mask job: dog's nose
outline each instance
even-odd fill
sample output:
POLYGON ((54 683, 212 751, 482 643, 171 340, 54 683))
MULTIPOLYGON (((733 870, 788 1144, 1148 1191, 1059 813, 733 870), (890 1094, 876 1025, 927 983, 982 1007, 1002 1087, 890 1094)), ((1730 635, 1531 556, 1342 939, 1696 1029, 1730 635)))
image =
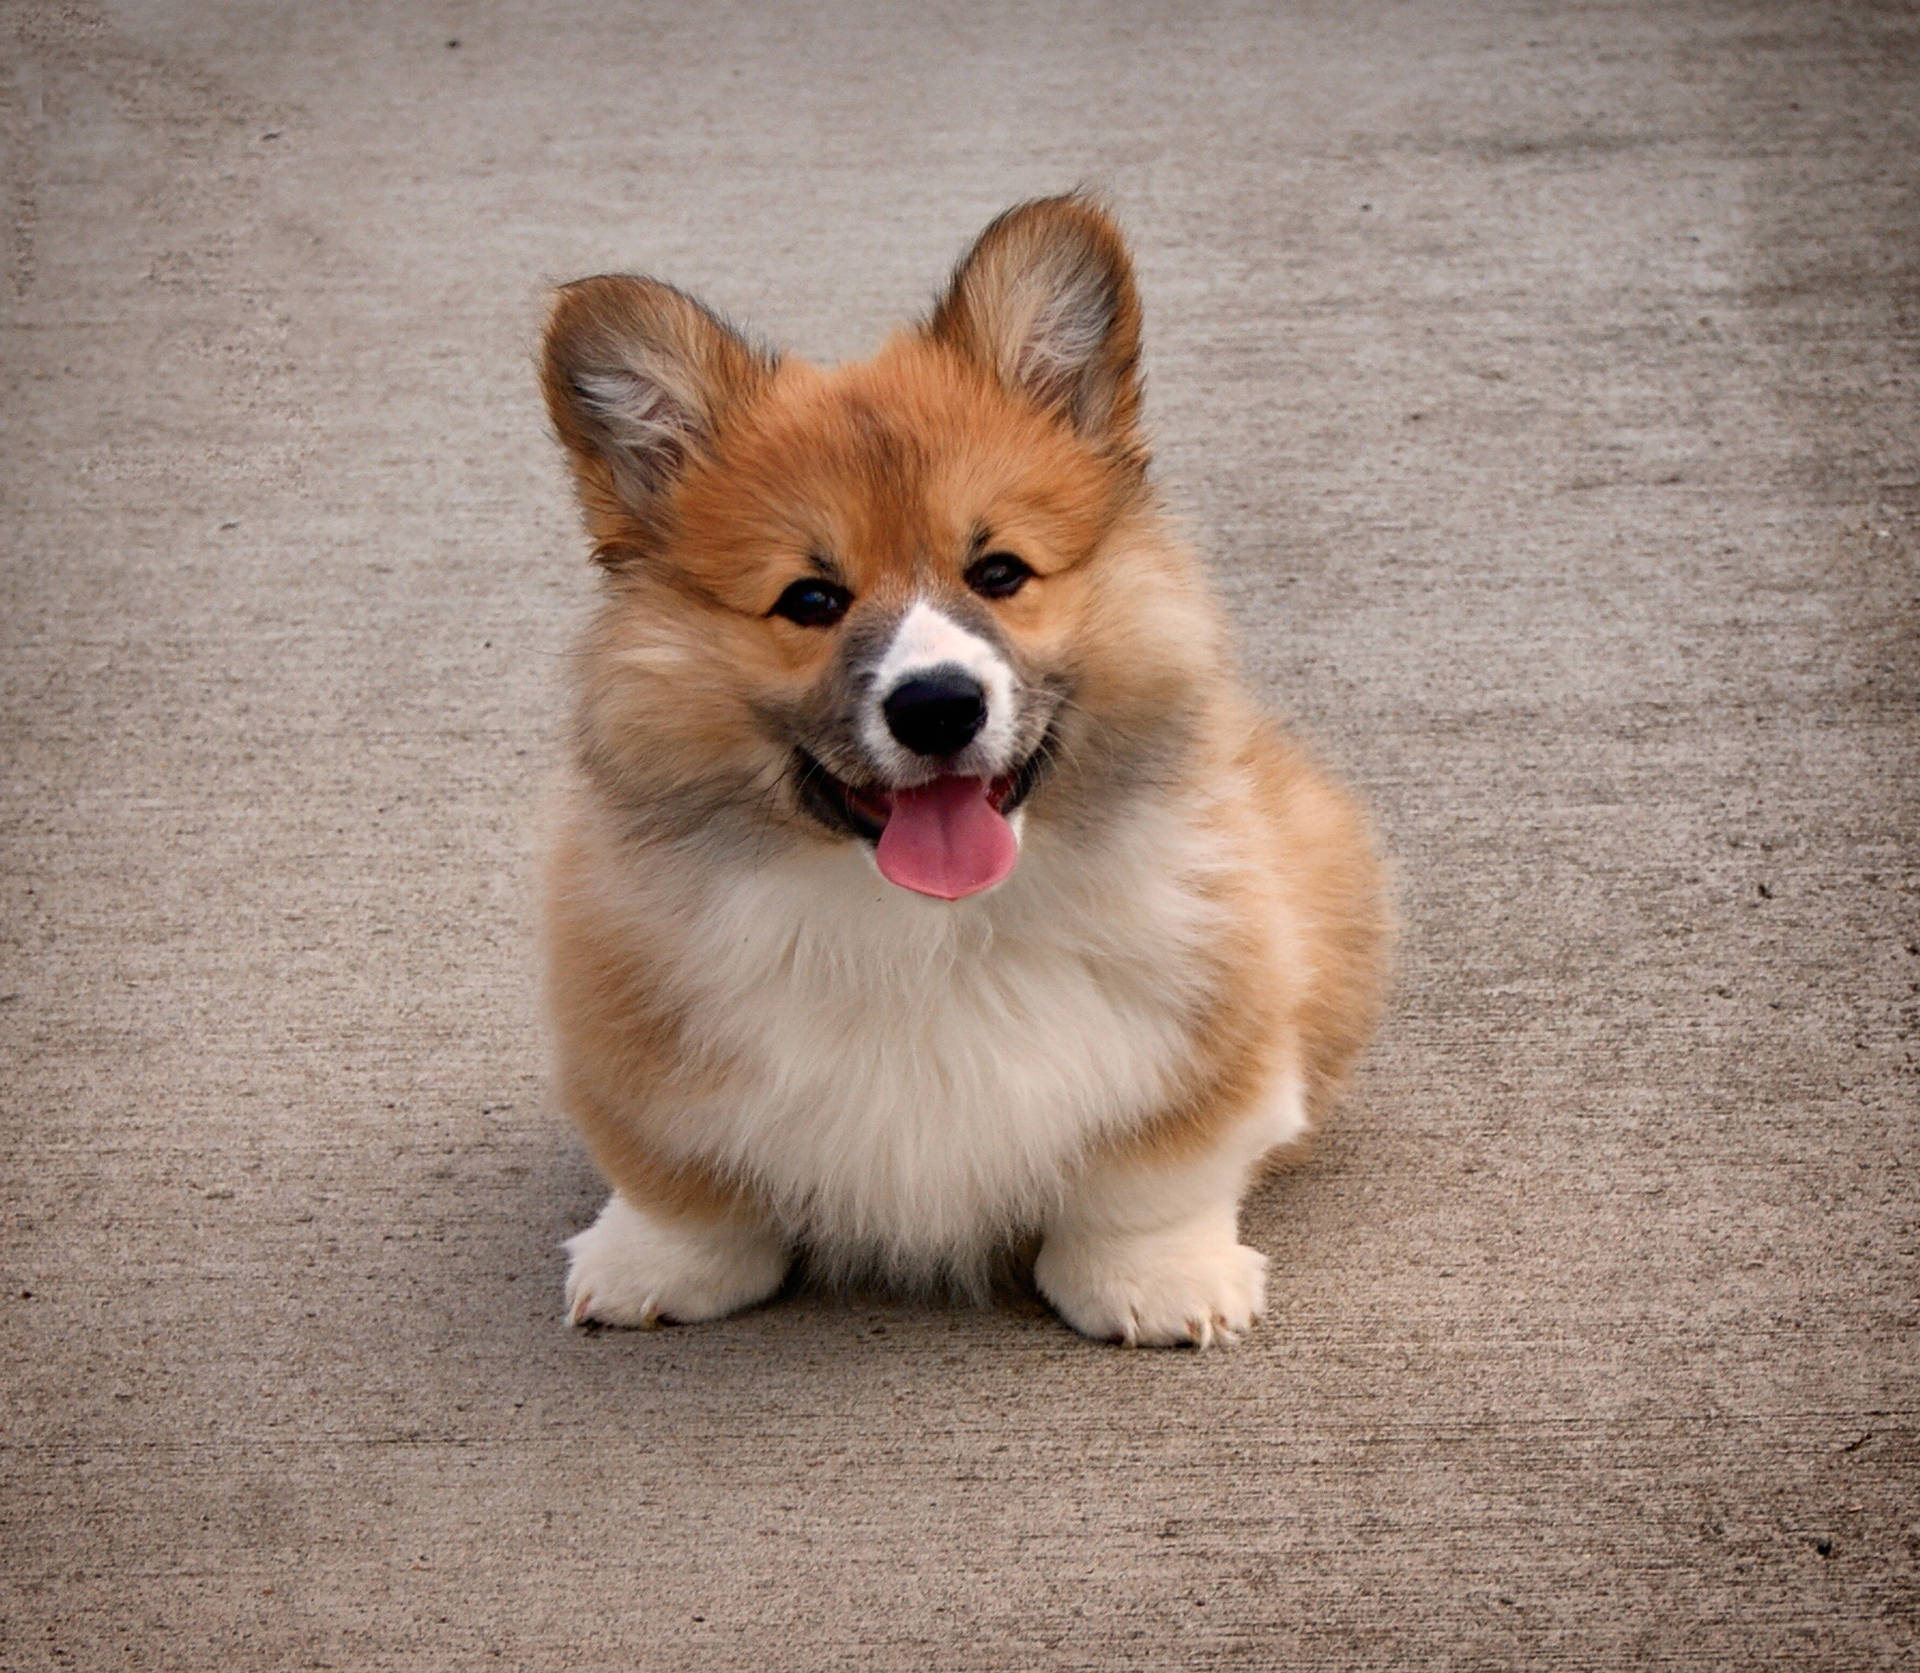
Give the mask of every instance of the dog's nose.
POLYGON ((975 678, 957 666, 940 666, 902 681, 884 700, 883 709, 890 733, 906 748, 923 756, 949 756, 967 747, 986 721, 985 690, 975 678))

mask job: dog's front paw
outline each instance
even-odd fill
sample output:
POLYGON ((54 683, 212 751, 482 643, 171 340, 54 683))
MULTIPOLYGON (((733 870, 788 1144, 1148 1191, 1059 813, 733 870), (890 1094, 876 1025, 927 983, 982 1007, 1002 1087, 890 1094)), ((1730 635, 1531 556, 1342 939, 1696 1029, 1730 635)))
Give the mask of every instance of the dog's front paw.
POLYGON ((671 1220, 639 1210, 615 1193, 592 1226, 565 1243, 571 1259, 565 1287, 567 1322, 646 1328, 668 1323, 693 1323, 719 1318, 766 1298, 780 1286, 792 1259, 789 1250, 766 1230, 736 1221, 671 1220))
POLYGON ((1232 1346, 1264 1315, 1267 1258, 1225 1233, 1184 1230, 1141 1236, 1051 1236, 1043 1243, 1034 1272, 1039 1289, 1065 1320, 1082 1334, 1131 1346, 1232 1346))

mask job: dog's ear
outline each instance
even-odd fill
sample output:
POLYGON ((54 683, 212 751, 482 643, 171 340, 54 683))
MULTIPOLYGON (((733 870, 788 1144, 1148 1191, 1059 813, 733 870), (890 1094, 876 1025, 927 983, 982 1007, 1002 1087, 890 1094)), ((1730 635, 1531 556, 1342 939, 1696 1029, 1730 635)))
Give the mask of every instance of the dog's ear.
POLYGON ((625 532, 658 532, 665 493, 717 434, 728 413, 771 375, 775 361, 690 297, 658 281, 626 275, 601 275, 564 286, 555 300, 544 340, 542 379, 550 417, 568 452, 592 532, 601 541, 625 532))
POLYGON ((988 226, 956 268, 949 287, 927 325, 929 336, 961 351, 992 371, 1004 385, 1063 415, 1077 431, 1104 449, 1144 461, 1143 443, 1138 433, 1140 306, 1124 241, 1110 217, 1090 199, 1077 193, 1019 204, 988 226))

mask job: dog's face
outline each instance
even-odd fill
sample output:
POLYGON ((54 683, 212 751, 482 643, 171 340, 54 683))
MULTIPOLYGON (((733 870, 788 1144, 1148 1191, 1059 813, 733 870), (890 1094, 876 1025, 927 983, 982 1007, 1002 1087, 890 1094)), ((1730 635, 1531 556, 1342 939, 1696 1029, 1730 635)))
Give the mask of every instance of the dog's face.
POLYGON ((760 353, 685 296, 651 281, 613 276, 563 290, 547 336, 545 382, 612 592, 589 649, 582 738, 588 769, 623 805, 689 839, 764 843, 770 832, 871 845, 883 874, 904 887, 949 900, 992 886, 1014 867, 1024 809, 1087 798, 1100 772, 1125 775, 1178 749, 1200 632, 1183 561, 1156 533, 1137 424, 1138 307, 1124 250, 1107 218, 1079 199, 1030 204, 993 224, 964 261, 932 319, 862 365, 826 371, 760 353))

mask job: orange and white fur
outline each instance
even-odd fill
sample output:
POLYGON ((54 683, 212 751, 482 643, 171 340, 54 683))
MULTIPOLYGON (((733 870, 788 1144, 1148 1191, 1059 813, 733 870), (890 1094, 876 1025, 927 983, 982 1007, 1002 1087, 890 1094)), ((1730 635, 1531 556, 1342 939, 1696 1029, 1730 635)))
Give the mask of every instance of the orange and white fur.
POLYGON ((1363 1041, 1378 1005, 1386 934, 1379 865, 1357 809, 1239 693, 1201 567, 1170 529, 1150 482, 1139 418, 1139 303, 1122 239, 1100 208, 1078 195, 1017 206, 982 233, 932 314, 861 364, 825 369, 757 348, 681 292, 642 277, 592 277, 559 292, 545 342, 544 385, 605 581, 579 660, 576 768, 546 875, 546 960, 560 1094, 614 1190, 596 1223, 569 1241, 568 1318, 629 1327, 715 1319, 770 1296, 802 1249, 816 1271, 978 1289, 1000 1254, 1034 1247, 1036 1286, 1076 1330, 1129 1344, 1229 1343, 1263 1315, 1266 1259, 1238 1238, 1238 1205, 1263 1159, 1299 1138, 1363 1041))

